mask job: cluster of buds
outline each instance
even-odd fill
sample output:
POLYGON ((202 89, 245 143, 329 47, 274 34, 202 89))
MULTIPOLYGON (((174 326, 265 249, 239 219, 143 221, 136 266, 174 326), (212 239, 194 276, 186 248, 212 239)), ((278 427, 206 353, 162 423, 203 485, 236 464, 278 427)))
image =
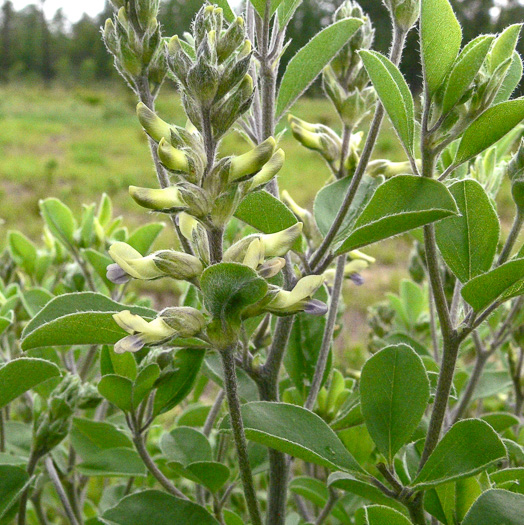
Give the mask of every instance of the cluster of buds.
POLYGON ((34 436, 33 443, 33 452, 37 457, 41 457, 52 450, 63 441, 70 431, 72 418, 76 408, 89 408, 94 405, 94 401, 98 402, 100 398, 93 393, 93 387, 82 384, 78 376, 66 375, 59 384, 52 392, 46 406, 39 398, 35 398, 35 415, 33 432, 34 436))
POLYGON ((334 174, 351 175, 354 173, 360 157, 359 153, 363 135, 362 133, 351 134, 345 159, 343 161, 343 168, 341 171, 342 140, 337 133, 327 126, 320 124, 313 124, 289 114, 288 119, 292 133, 296 140, 301 143, 304 147, 318 152, 324 159, 334 174))
POLYGON ((251 42, 247 40, 244 20, 239 17, 228 25, 224 18, 222 9, 211 5, 204 5, 197 14, 193 27, 193 34, 189 42, 183 41, 177 36, 173 37, 168 44, 168 64, 170 71, 180 86, 184 108, 189 118, 199 131, 213 134, 215 139, 220 138, 251 105, 254 89, 253 80, 248 73, 251 66, 251 42), (204 129, 210 124, 211 130, 204 129))
POLYGON ((166 72, 166 65, 163 40, 160 26, 157 19, 160 0, 112 0, 114 7, 118 10, 113 19, 108 19, 103 29, 103 38, 107 48, 114 57, 116 68, 128 83, 138 93, 140 89, 137 83, 139 78, 145 77, 153 87, 153 91, 157 90, 163 82, 166 72))
MULTIPOLYGON (((454 139, 475 119, 495 102, 504 100, 496 98, 500 92, 515 58, 515 50, 522 25, 514 25, 509 27, 497 37, 490 35, 481 36, 469 43, 458 57, 457 61, 461 60, 463 54, 474 47, 487 44, 488 46, 485 57, 479 70, 468 89, 454 107, 443 115, 443 101, 447 83, 443 84, 435 94, 432 101, 432 123, 442 120, 435 140, 449 142, 454 139)), ((512 93, 504 93, 505 98, 509 97, 512 93)))
POLYGON ((409 31, 418 20, 420 13, 420 0, 383 0, 391 15, 391 17, 396 27, 403 32, 409 31))
POLYGON ((115 322, 130 335, 123 338, 115 344, 114 349, 116 353, 137 352, 145 346, 155 346, 164 344, 176 338, 187 338, 196 336, 202 332, 206 325, 205 317, 196 309, 188 307, 165 308, 153 321, 148 321, 137 315, 126 310, 113 315, 115 322))
POLYGON ((518 149, 518 150, 512 159, 508 164, 506 170, 512 186, 512 195, 515 203, 520 214, 524 214, 524 140, 523 138, 518 149))
POLYGON ((109 254, 115 262, 107 267, 107 279, 117 284, 123 284, 132 278, 142 280, 154 280, 165 277, 170 277, 179 280, 185 280, 190 281, 198 278, 204 269, 200 259, 192 255, 171 250, 165 250, 156 252, 144 257, 130 245, 123 242, 116 242, 109 248, 109 254))
POLYGON ((374 31, 370 19, 364 13, 359 4, 351 0, 346 0, 337 10, 334 15, 334 22, 351 17, 363 20, 362 25, 334 59, 323 71, 323 86, 326 94, 331 100, 344 124, 351 128, 356 127, 374 105, 376 98, 374 90, 368 86, 369 80, 358 52, 363 49, 370 49, 373 43, 374 31))
MULTIPOLYGON (((347 400, 349 399, 352 393, 346 382, 345 378, 339 370, 335 369, 334 371, 328 389, 324 386, 320 389, 317 401, 317 406, 315 412, 328 423, 332 422, 337 416, 347 400)), ((355 381, 350 379, 348 382, 351 387, 353 382, 355 381)))

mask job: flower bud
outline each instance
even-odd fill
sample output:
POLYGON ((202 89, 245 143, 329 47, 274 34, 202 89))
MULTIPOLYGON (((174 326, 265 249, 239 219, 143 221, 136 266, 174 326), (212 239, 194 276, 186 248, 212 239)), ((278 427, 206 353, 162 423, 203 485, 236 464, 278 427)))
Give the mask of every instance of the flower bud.
MULTIPOLYGON (((346 264, 344 270, 344 277, 353 279, 356 274, 358 274, 369 267, 369 262, 362 259, 356 259, 346 264)), ((333 285, 335 278, 335 269, 329 269, 323 273, 327 284, 333 285)))
POLYGON ((272 157, 275 151, 276 143, 274 138, 271 137, 266 140, 250 151, 240 156, 235 157, 231 162, 229 176, 229 182, 232 182, 247 178, 259 172, 263 167, 272 157))
POLYGON ((187 209, 188 205, 183 198, 177 186, 172 186, 162 189, 152 189, 130 186, 129 191, 132 198, 141 206, 148 209, 161 212, 170 213, 187 209))
POLYGON ((114 263, 107 266, 107 271, 106 275, 107 279, 113 283, 118 284, 124 284, 130 281, 131 278, 129 274, 124 271, 118 264, 114 263))
POLYGON ((275 153, 271 158, 255 176, 251 180, 249 187, 251 191, 257 188, 270 182, 281 169, 285 161, 285 153, 283 149, 278 149, 275 153))
POLYGON ((169 140, 171 136, 171 126, 157 116, 155 112, 154 112, 141 102, 139 102, 137 106, 137 115, 141 125, 149 136, 157 143, 164 139, 169 140))
POLYGON ((169 326, 160 316, 149 322, 137 315, 133 314, 128 310, 126 310, 113 315, 114 320, 120 327, 131 335, 123 338, 114 345, 114 352, 120 354, 127 352, 137 352, 147 345, 156 345, 165 343, 177 335, 177 331, 169 326))
POLYGON ((319 230, 313 215, 307 210, 299 206, 292 198, 288 192, 285 189, 282 193, 282 200, 291 210, 295 215, 304 225, 304 233, 307 238, 312 240, 316 244, 322 241, 322 236, 319 230))
POLYGON ((255 238, 250 244, 246 252, 243 262, 244 265, 256 270, 264 261, 265 255, 265 251, 264 244, 260 238, 255 238))
POLYGON ((177 332, 177 337, 192 337, 202 332, 206 325, 206 320, 202 313, 191 307, 174 307, 165 309, 158 314, 166 324, 177 332))
POLYGON ((194 248, 195 252, 207 266, 210 262, 210 253, 209 242, 206 229, 203 225, 192 216, 184 212, 179 215, 179 226, 182 234, 186 239, 190 241, 194 248))
POLYGON ((104 26, 103 33, 103 38, 106 45, 109 51, 114 55, 118 55, 119 51, 119 45, 115 26, 114 25, 112 19, 107 19, 104 26))
POLYGON ((420 0, 384 0, 385 5, 389 9, 395 25, 404 31, 408 31, 417 21, 420 13, 420 0))
POLYGON ((324 276, 310 275, 299 280, 295 287, 292 291, 281 290, 275 296, 265 307, 266 310, 277 315, 288 315, 303 311, 312 315, 324 315, 327 311, 327 306, 322 302, 312 298, 316 291, 321 287, 324 282, 324 276))
MULTIPOLYGON (((199 276, 203 270, 202 264, 198 258, 188 254, 167 250, 156 252, 146 257, 144 257, 136 250, 127 244, 122 242, 116 242, 110 247, 109 252, 110 256, 123 271, 130 276, 136 279, 147 280, 153 280, 164 277, 170 277, 180 280, 190 280, 199 276)), ((108 278, 110 267, 113 276, 115 272, 111 264, 108 268, 108 278)))
POLYGON ((262 265, 258 267, 257 271, 260 276, 265 279, 270 279, 275 276, 284 268, 286 264, 286 259, 280 258, 275 258, 263 263, 262 265))
POLYGON ((231 56, 233 52, 243 44, 245 37, 245 25, 244 21, 241 17, 237 17, 219 40, 217 47, 217 56, 220 63, 224 62, 231 56))
POLYGON ((187 155, 182 151, 175 148, 169 144, 165 138, 162 138, 159 143, 158 150, 158 155, 163 165, 168 169, 172 171, 186 173, 190 171, 190 167, 187 155))

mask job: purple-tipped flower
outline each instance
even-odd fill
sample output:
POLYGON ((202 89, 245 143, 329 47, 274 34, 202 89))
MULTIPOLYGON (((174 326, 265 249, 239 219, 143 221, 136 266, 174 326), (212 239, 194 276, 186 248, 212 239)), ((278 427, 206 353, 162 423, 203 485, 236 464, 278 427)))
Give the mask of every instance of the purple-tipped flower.
POLYGON ((328 311, 328 305, 319 300, 315 299, 312 299, 306 303, 304 307, 304 312, 310 315, 319 316, 324 316, 328 311))
POLYGON ((131 278, 118 264, 114 263, 107 266, 107 271, 106 275, 108 280, 116 284, 124 284, 128 282, 131 278))
POLYGON ((362 275, 358 273, 354 273, 350 275, 350 278, 353 283, 358 286, 362 286, 365 282, 365 281, 362 275))

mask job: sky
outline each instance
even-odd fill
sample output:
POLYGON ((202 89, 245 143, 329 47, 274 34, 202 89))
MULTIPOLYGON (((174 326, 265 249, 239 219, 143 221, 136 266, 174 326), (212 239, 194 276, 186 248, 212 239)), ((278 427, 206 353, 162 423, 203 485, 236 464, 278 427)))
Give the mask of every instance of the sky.
MULTIPOLYGON (((105 4, 105 0, 46 0, 45 5, 45 11, 48 18, 51 18, 58 9, 62 8, 66 16, 71 22, 75 22, 79 20, 84 12, 91 16, 94 16, 101 12, 105 4)), ((11 0, 17 10, 29 4, 34 3, 39 3, 39 0, 11 0)), ((230 4, 235 5, 238 0, 232 0, 230 4)))

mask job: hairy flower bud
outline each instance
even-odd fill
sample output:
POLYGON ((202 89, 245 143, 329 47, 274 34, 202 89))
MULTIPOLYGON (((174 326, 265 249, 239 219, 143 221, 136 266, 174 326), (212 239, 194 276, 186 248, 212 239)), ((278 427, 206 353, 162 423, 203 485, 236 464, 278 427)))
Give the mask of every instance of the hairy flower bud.
POLYGON ((149 136, 157 143, 163 139, 170 140, 172 127, 157 116, 155 112, 154 112, 141 102, 139 102, 137 106, 137 115, 141 125, 149 136))
POLYGON ((310 275, 299 280, 292 291, 280 290, 274 297, 265 307, 266 310, 277 315, 290 315, 302 311, 314 315, 324 315, 327 311, 327 305, 320 301, 313 299, 312 297, 324 282, 324 276, 310 275))
MULTIPOLYGON (((136 250, 127 244, 122 242, 116 242, 110 247, 109 252, 110 256, 126 274, 136 279, 145 280, 153 280, 165 277, 170 277, 180 280, 190 280, 199 276, 203 270, 203 266, 199 259, 191 255, 181 252, 177 252, 169 250, 159 251, 144 257, 136 250)), ((108 268, 108 278, 116 273, 111 264, 108 268)))
POLYGON ((186 173, 190 170, 190 166, 187 155, 182 151, 175 148, 169 144, 165 138, 162 138, 159 143, 158 150, 158 155, 163 165, 171 171, 186 173))
POLYGON ((173 307, 162 310, 159 315, 160 317, 166 324, 177 332, 177 337, 192 337, 203 331, 206 325, 206 320, 202 313, 191 307, 173 307))
POLYGON ((267 162, 269 162, 275 152, 276 142, 274 138, 270 137, 250 151, 242 155, 233 158, 231 162, 229 174, 229 182, 233 182, 248 178, 259 172, 267 162))
POLYGON ((249 187, 250 190, 253 190, 261 186, 266 184, 272 180, 282 168, 285 161, 285 153, 283 149, 278 149, 275 153, 271 158, 264 166, 251 180, 249 187))
POLYGON ((219 40, 217 44, 217 55, 220 63, 225 62, 240 46, 244 44, 245 36, 245 25, 244 21, 241 17, 237 17, 219 40))
POLYGON ((284 268, 286 264, 286 259, 278 257, 265 262, 258 267, 257 271, 260 276, 265 279, 270 279, 275 276, 284 268))
POLYGON ((394 23, 398 28, 404 31, 408 31, 417 21, 420 13, 420 0, 383 0, 390 12, 394 23))
POLYGON ((260 238, 255 238, 250 244, 248 248, 244 257, 243 263, 244 265, 256 270, 264 261, 265 255, 265 249, 264 244, 260 238))
POLYGON ((187 209, 188 205, 182 196, 178 187, 172 186, 162 189, 153 189, 130 186, 129 191, 132 198, 141 206, 148 209, 161 212, 170 213, 187 209))

